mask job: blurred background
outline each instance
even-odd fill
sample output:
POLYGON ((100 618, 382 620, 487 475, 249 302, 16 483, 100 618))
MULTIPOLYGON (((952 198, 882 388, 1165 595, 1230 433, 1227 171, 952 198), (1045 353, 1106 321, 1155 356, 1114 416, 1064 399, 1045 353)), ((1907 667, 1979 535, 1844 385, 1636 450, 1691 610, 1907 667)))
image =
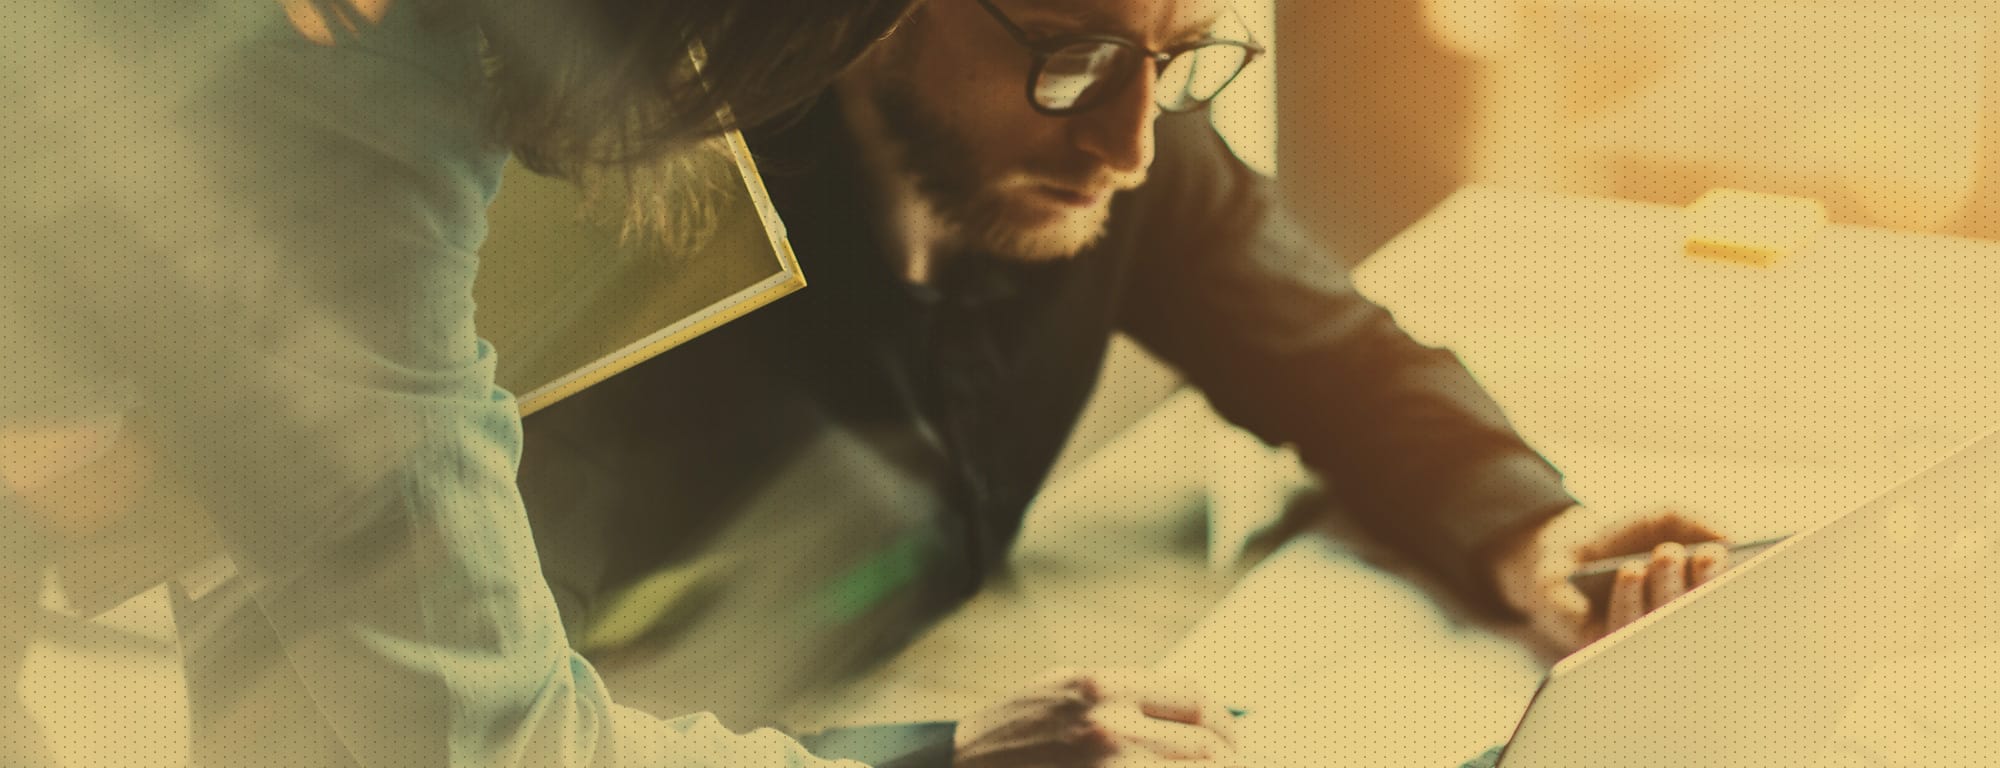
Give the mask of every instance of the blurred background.
POLYGON ((1828 205, 1834 222, 1989 238, 2000 237, 2000 71, 1994 51, 2000 6, 1977 0, 1395 0, 1364 2, 1283 1, 1274 8, 1283 54, 1276 69, 1276 161, 1288 200, 1319 235, 1358 261, 1461 186, 1474 180, 1681 205, 1715 185, 1813 197, 1828 205))

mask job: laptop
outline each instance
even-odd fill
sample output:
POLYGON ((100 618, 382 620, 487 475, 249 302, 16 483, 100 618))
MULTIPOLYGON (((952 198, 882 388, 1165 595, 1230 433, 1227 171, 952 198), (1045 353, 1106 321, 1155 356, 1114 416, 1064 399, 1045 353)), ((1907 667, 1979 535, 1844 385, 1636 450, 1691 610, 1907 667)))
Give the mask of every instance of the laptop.
POLYGON ((1976 441, 1870 503, 1777 545, 1694 592, 1557 664, 1544 680, 1497 764, 1503 768, 1563 766, 1944 766, 1989 764, 2000 751, 2000 432, 1976 441))

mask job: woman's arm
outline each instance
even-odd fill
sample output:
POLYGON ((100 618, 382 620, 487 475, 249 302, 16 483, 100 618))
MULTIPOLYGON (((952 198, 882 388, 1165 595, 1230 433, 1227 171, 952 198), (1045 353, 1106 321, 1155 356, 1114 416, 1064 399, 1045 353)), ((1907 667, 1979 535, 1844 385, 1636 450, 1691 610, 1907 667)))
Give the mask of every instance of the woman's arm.
POLYGON ((159 525, 212 523, 222 556, 191 572, 151 574, 177 585, 198 756, 208 765, 523 766, 819 764, 776 733, 734 736, 707 718, 664 721, 614 706, 590 666, 569 649, 540 571, 513 478, 520 444, 515 402, 492 385, 494 352, 473 334, 470 286, 502 155, 484 139, 474 40, 434 35, 395 10, 332 48, 303 38, 276 2, 106 0, 25 8, 0 35, 0 81, 31 108, 0 123, 0 156, 29 171, 0 194, 4 278, 46 273, 75 300, 33 302, 29 322, 0 328, 6 343, 51 341, 66 373, 53 379, 18 361, 0 362, 0 425, 13 431, 69 387, 127 391, 158 440, 120 440, 74 475, 126 451, 192 500, 194 511, 159 525))

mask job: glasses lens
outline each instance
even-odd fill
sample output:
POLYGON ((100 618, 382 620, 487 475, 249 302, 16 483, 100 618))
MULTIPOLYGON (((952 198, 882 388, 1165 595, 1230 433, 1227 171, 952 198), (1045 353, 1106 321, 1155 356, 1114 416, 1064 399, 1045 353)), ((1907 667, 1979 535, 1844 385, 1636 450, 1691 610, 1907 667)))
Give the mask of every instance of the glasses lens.
POLYGON ((1184 51, 1175 57, 1161 73, 1155 87, 1155 100, 1163 110, 1176 112, 1194 109, 1214 99, 1244 68, 1250 55, 1248 49, 1236 44, 1216 43, 1184 51))
POLYGON ((1107 42, 1079 42, 1062 47, 1047 57, 1037 76, 1034 91, 1035 100, 1043 109, 1058 112, 1086 109, 1100 103, 1134 73, 1139 57, 1125 47, 1107 42))

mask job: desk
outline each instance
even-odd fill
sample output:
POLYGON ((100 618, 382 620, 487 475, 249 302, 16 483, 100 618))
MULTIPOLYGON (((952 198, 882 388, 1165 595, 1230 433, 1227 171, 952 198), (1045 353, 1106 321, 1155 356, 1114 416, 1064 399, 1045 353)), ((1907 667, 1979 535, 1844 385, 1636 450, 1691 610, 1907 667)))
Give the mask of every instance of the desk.
POLYGON ((1016 548, 1011 578, 988 585, 973 602, 943 621, 902 655, 866 679, 803 704, 786 719, 803 732, 838 725, 961 717, 990 705, 1051 668, 1163 667, 1201 682, 1219 701, 1251 710, 1236 727, 1262 765, 1454 767, 1508 738, 1544 670, 1524 647, 1484 627, 1460 623, 1421 588, 1365 561, 1346 544, 1314 534, 1295 539, 1242 575, 1214 569, 1203 546, 1199 480, 1232 476, 1238 501, 1260 496, 1250 486, 1259 477, 1275 488, 1293 481, 1294 475, 1240 456, 1234 473, 1203 465, 1218 458, 1188 439, 1224 426, 1196 397, 1178 397, 1044 492, 1016 548))
POLYGON ((1764 268, 1683 256, 1681 208, 1475 186, 1461 191, 1356 269, 1355 282, 1423 342, 1453 349, 1508 412, 1523 436, 1565 473, 1573 493, 1586 503, 1618 509, 1678 501, 1715 517, 1740 539, 1801 529, 1850 509, 2000 425, 2000 331, 1989 318, 2000 289, 2000 243, 1830 225, 1803 251, 1764 268))
MULTIPOLYGON (((2000 425, 2000 330, 1989 326, 1993 297, 2000 296, 2000 244, 1835 226, 1822 231, 1808 247, 1766 268, 1683 256, 1682 211, 1666 206, 1475 187, 1462 191, 1358 268, 1355 281, 1423 342, 1454 350, 1584 502, 1618 511, 1676 502, 1712 517, 1740 539, 1800 530, 1846 512, 2000 425)), ((1455 765, 1506 739, 1531 695, 1540 672, 1522 648, 1483 628, 1456 624, 1412 586, 1393 579, 1325 539, 1293 541, 1249 575, 1164 663, 1197 675, 1214 694, 1252 709, 1240 728, 1276 764, 1455 765), (1332 611, 1311 610, 1298 595, 1327 595, 1332 611)))

